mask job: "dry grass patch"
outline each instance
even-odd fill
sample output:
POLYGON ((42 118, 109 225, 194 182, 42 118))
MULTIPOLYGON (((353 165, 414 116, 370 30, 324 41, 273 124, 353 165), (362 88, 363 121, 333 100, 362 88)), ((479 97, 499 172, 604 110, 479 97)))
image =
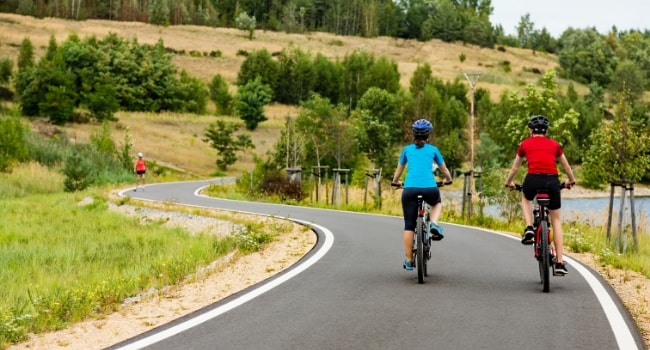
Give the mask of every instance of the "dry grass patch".
MULTIPOLYGON (((193 57, 189 55, 173 55, 173 61, 177 66, 207 83, 217 74, 221 74, 232 85, 231 92, 237 90, 234 85, 240 67, 245 58, 237 54, 240 49, 249 52, 265 48, 272 54, 288 47, 298 47, 313 55, 320 53, 331 59, 342 59, 348 54, 360 48, 372 53, 377 57, 384 56, 396 62, 401 76, 401 84, 407 89, 413 73, 419 64, 429 63, 435 76, 446 80, 463 79, 463 72, 482 72, 477 88, 488 89, 496 100, 502 92, 536 82, 540 75, 529 72, 534 67, 542 72, 559 67, 556 56, 514 48, 506 48, 506 52, 457 43, 447 43, 437 40, 423 42, 385 37, 367 38, 334 35, 327 33, 292 34, 257 30, 253 40, 248 40, 245 32, 236 29, 193 26, 176 26, 164 27, 134 22, 119 22, 100 20, 72 21, 51 18, 41 19, 10 14, 0 14, 0 57, 6 56, 16 60, 20 43, 27 37, 33 42, 37 58, 44 54, 51 34, 61 43, 73 32, 83 38, 92 35, 102 38, 111 32, 125 38, 137 38, 138 42, 152 44, 162 39, 166 47, 187 53, 193 50, 205 54, 214 51, 220 51, 221 57, 193 57), (507 61, 512 71, 506 72, 502 65, 507 61), (463 63, 459 58, 461 54, 466 57, 463 63)), ((202 140, 205 128, 214 121, 214 117, 163 113, 156 115, 141 113, 117 113, 118 126, 129 127, 136 149, 145 153, 148 159, 167 163, 194 174, 209 175, 216 171, 216 151, 202 140)), ((267 121, 263 122, 251 135, 256 148, 253 153, 264 156, 277 143, 287 115, 296 116, 299 110, 293 107, 273 105, 266 108, 267 121)), ((94 124, 65 126, 72 138, 84 141, 99 126, 94 124)), ((229 173, 238 175, 251 169, 253 157, 251 152, 229 169, 229 173)), ((124 129, 116 128, 114 141, 121 142, 124 129)))

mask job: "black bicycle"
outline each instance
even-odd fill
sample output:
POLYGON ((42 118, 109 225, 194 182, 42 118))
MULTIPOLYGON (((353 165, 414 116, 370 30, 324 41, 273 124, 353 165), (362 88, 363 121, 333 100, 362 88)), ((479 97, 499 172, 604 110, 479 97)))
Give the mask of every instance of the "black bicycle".
MULTIPOLYGON (((424 276, 428 276, 427 267, 427 263, 431 257, 431 243, 432 239, 429 228, 430 226, 430 207, 424 200, 422 195, 418 195, 417 198, 418 206, 417 204, 418 214, 416 222, 416 227, 414 233, 412 249, 414 266, 417 270, 418 280, 418 284, 424 284, 424 276)), ((436 184, 439 188, 452 183, 437 182, 436 184)), ((402 183, 392 183, 391 186, 399 188, 403 188, 402 183)))
MULTIPOLYGON (((552 237, 548 206, 550 201, 548 190, 544 189, 539 189, 534 199, 533 219, 534 239, 533 249, 535 258, 538 262, 540 278, 540 282, 543 286, 543 292, 548 293, 550 288, 550 273, 553 269, 553 275, 556 275, 554 269, 556 258, 555 250, 552 244, 552 237)), ((515 183, 515 189, 522 192, 522 186, 515 183)), ((561 187, 562 189, 566 188, 566 184, 562 182, 561 187)))

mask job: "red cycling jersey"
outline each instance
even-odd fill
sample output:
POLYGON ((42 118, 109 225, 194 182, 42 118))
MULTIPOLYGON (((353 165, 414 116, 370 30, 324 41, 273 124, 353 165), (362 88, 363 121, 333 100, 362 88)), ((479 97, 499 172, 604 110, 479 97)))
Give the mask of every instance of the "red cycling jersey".
POLYGON ((146 165, 144 159, 141 158, 136 161, 136 171, 145 171, 146 169, 146 165))
POLYGON ((557 158, 563 155, 563 150, 557 141, 547 137, 530 137, 521 142, 516 154, 523 158, 525 157, 528 162, 528 174, 558 174, 556 163, 557 158))

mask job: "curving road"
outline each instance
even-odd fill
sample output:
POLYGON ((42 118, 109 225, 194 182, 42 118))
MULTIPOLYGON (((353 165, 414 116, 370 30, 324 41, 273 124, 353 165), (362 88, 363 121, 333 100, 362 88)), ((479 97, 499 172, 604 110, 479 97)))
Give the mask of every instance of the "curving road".
POLYGON ((199 189, 212 181, 148 185, 145 192, 124 191, 122 195, 153 201, 166 201, 193 206, 212 207, 284 217, 311 224, 318 236, 317 246, 296 265, 270 279, 171 323, 114 346, 109 349, 394 349, 625 349, 646 349, 634 322, 612 289, 595 273, 569 258, 569 276, 552 278, 550 293, 542 293, 537 270, 530 247, 524 247, 513 237, 475 228, 446 224, 446 238, 434 244, 428 277, 422 285, 417 284, 417 273, 404 271, 401 265, 403 255, 401 239, 402 218, 282 205, 224 200, 197 195, 199 189))

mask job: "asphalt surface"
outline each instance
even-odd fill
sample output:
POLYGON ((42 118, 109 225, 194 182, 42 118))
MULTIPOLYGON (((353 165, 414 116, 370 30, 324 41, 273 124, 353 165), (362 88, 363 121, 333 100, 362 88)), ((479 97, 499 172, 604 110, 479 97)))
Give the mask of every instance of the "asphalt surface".
POLYGON ((647 349, 633 320, 611 288, 592 270, 567 257, 569 273, 566 277, 552 277, 550 293, 543 293, 531 247, 521 245, 516 239, 485 230, 443 223, 446 239, 434 243, 425 284, 418 284, 416 271, 403 271, 402 218, 291 206, 215 199, 197 195, 197 189, 220 180, 149 185, 144 191, 125 190, 123 195, 149 200, 250 212, 289 218, 311 224, 319 239, 315 248, 296 265, 269 279, 185 317, 114 346, 109 349, 472 349, 647 349))

